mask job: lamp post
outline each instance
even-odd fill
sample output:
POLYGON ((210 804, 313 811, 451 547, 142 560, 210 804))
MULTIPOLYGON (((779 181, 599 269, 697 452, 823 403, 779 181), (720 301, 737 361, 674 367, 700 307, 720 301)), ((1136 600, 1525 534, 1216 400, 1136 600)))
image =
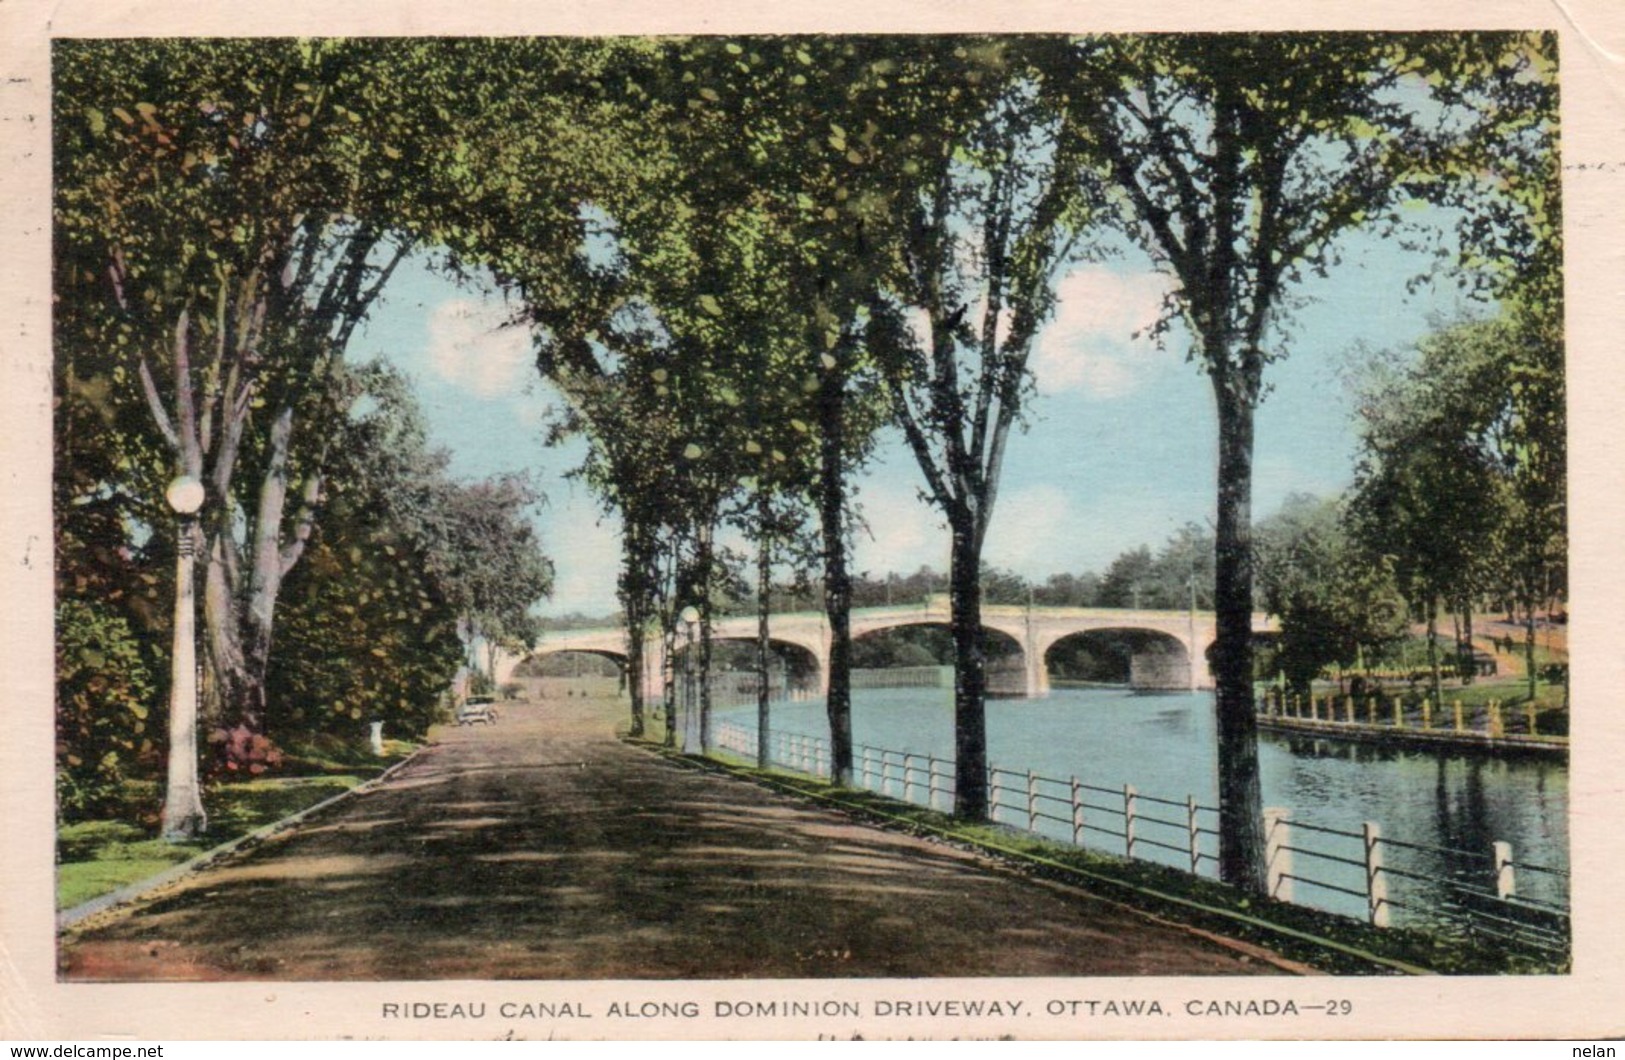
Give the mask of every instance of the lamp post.
POLYGON ((696 694, 694 660, 695 626, 699 619, 699 612, 691 605, 683 609, 680 616, 685 626, 686 644, 684 656, 683 733, 683 754, 695 753, 696 733, 696 694))
POLYGON ((198 683, 196 652, 194 578, 197 514, 206 496, 200 480, 184 474, 171 482, 166 491, 166 500, 176 515, 177 545, 175 604, 173 628, 172 667, 168 728, 169 744, 166 791, 162 815, 162 838, 176 843, 193 839, 205 830, 207 821, 201 798, 197 763, 198 683))

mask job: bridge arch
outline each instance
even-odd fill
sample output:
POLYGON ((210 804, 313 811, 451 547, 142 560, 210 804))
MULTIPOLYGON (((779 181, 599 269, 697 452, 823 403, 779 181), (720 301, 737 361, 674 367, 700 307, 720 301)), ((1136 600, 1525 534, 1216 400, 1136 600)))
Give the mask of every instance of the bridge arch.
POLYGON ((510 668, 507 682, 521 682, 531 685, 544 696, 574 694, 592 689, 602 692, 612 690, 618 694, 624 694, 629 676, 627 672, 628 657, 625 652, 602 647, 582 646, 563 646, 555 648, 543 648, 527 655, 510 668))
POLYGON ((1121 625, 1078 630, 1057 636, 1044 649, 1044 666, 1050 686, 1069 682, 1113 684, 1148 690, 1183 690, 1194 687, 1191 652, 1185 640, 1167 631, 1131 625, 1121 625))
MULTIPOLYGON (((792 695, 819 695, 824 691, 826 678, 824 663, 818 652, 797 641, 770 637, 769 687, 775 698, 785 693, 792 695)), ((713 695, 732 694, 754 698, 758 680, 756 655, 757 641, 755 636, 712 636, 712 648, 711 672, 713 695)), ((682 667, 688 646, 679 642, 673 654, 677 666, 682 667)), ((699 651, 697 641, 693 650, 699 651)))
MULTIPOLYGON (((904 666, 909 669, 926 666, 945 667, 953 664, 952 628, 947 622, 925 618, 906 618, 901 621, 884 624, 870 624, 853 634, 853 669, 874 673, 886 668, 863 665, 877 654, 868 650, 878 642, 895 641, 914 645, 930 653, 930 661, 917 652, 908 656, 912 661, 904 666)), ((989 695, 1022 696, 1035 692, 1030 686, 1028 652, 1021 638, 996 625, 983 623, 982 633, 989 695)), ((854 677, 854 681, 878 679, 854 677)))

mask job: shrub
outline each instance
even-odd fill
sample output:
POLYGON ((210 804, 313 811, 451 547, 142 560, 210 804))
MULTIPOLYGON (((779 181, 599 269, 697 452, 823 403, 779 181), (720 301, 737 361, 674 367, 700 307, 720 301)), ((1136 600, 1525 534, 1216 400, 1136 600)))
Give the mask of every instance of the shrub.
POLYGON ((63 599, 56 607, 57 789, 59 811, 66 820, 79 819, 105 811, 123 801, 122 785, 139 762, 155 759, 158 749, 152 738, 163 718, 152 715, 160 696, 139 642, 125 619, 88 600, 63 599))

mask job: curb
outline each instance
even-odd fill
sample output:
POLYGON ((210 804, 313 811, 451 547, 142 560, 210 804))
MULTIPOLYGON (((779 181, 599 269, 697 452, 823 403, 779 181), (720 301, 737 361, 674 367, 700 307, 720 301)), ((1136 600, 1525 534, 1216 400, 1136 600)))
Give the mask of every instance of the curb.
POLYGON ((215 862, 222 860, 246 847, 257 844, 270 836, 299 824, 312 815, 343 801, 369 792, 382 785, 397 772, 414 761, 432 745, 425 744, 375 777, 276 821, 205 851, 188 860, 162 872, 56 913, 56 931, 60 933, 100 913, 133 903, 215 862))

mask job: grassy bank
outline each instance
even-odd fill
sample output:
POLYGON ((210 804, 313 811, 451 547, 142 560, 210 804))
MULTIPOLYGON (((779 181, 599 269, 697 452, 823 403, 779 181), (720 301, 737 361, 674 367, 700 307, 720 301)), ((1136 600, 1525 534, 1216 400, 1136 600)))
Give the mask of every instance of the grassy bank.
POLYGON ((158 839, 156 814, 161 794, 152 781, 129 781, 125 786, 125 796, 115 816, 64 823, 58 828, 56 880, 57 909, 67 909, 157 875, 200 854, 329 799, 376 776, 414 750, 417 745, 386 740, 384 757, 375 757, 369 748, 336 744, 303 747, 291 752, 278 776, 210 784, 203 792, 209 829, 191 842, 173 843, 158 839))
POLYGON ((1143 861, 1133 861, 1040 838, 999 826, 964 822, 942 813, 863 790, 836 787, 820 780, 780 770, 760 770, 742 758, 715 751, 711 759, 681 759, 818 802, 880 825, 938 838, 999 859, 1014 871, 1071 885, 1164 918, 1228 937, 1255 943, 1297 961, 1334 974, 1548 974, 1567 970, 1568 955, 1534 951, 1516 952, 1499 942, 1442 925, 1436 929, 1374 928, 1362 921, 1246 894, 1214 881, 1143 861))

